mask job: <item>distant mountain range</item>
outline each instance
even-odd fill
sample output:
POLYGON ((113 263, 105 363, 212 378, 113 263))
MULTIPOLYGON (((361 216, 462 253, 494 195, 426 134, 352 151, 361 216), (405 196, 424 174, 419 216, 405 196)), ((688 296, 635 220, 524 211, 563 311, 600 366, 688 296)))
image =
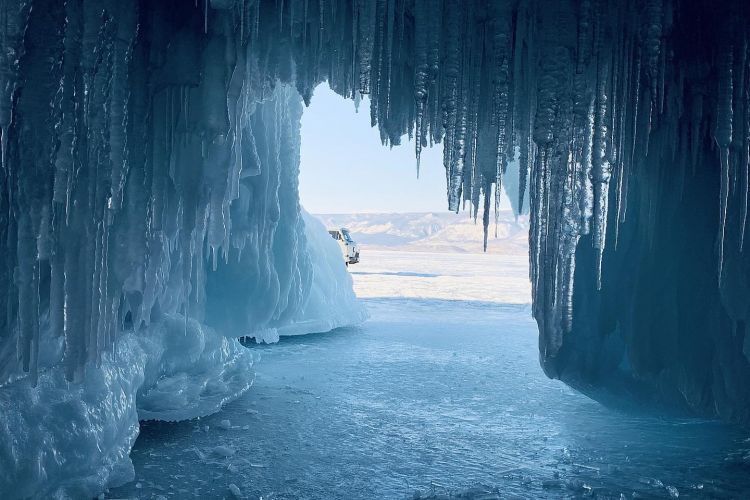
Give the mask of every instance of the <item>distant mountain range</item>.
MULTIPOLYGON (((450 253, 482 253, 483 233, 481 219, 475 223, 468 213, 384 213, 344 214, 321 214, 315 215, 329 228, 337 228, 344 227, 349 229, 355 241, 365 249, 450 253)), ((496 239, 494 218, 491 219, 489 231, 488 253, 499 254, 524 255, 528 253, 528 216, 521 216, 516 219, 509 210, 500 213, 496 239)))

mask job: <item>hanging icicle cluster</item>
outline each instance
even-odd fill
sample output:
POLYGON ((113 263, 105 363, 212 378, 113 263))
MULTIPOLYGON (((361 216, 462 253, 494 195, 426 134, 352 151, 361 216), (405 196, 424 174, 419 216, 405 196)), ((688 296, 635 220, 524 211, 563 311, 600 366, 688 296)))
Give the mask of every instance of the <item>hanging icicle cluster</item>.
POLYGON ((727 220, 733 220, 741 236, 734 244, 742 249, 747 218, 750 62, 747 56, 750 15, 743 1, 728 1, 717 7, 704 2, 585 0, 472 1, 444 0, 390 0, 347 2, 278 2, 279 18, 304 10, 301 29, 291 25, 297 87, 308 100, 315 84, 325 78, 342 96, 370 95, 372 120, 385 144, 398 144, 404 134, 416 138, 417 165, 421 149, 433 143, 443 143, 449 210, 457 210, 467 202, 475 217, 481 211, 486 235, 493 206, 497 214, 503 177, 510 162, 520 161, 517 200, 522 208, 525 195, 531 197, 531 276, 534 292, 534 312, 545 340, 543 356, 554 356, 565 332, 572 328, 576 250, 582 237, 595 249, 596 288, 601 288, 603 261, 608 244, 616 244, 620 223, 626 218, 629 180, 654 151, 670 150, 675 173, 682 177, 689 157, 695 159, 713 142, 717 147, 715 167, 721 171, 720 220, 717 255, 718 283, 722 281, 727 220), (727 217, 728 209, 739 215, 727 217))
POLYGON ((396 145, 406 133, 415 138, 417 161, 424 146, 443 143, 449 209, 468 204, 475 218, 480 211, 486 234, 492 209, 498 210, 502 180, 510 162, 520 162, 517 200, 531 199, 531 270, 535 313, 543 338, 543 357, 554 356, 572 327, 576 254, 583 237, 596 254, 594 271, 599 288, 609 246, 616 244, 619 227, 626 218, 629 184, 651 155, 660 162, 674 161, 675 179, 685 178, 685 159, 695 164, 713 144, 720 179, 717 283, 722 284, 728 247, 744 248, 747 216, 750 134, 750 59, 748 55, 750 16, 744 0, 729 0, 716 7, 707 1, 651 0, 199 0, 116 2, 112 0, 5 0, 0 8, 3 51, 0 63, 0 129, 2 133, 1 233, 5 248, 0 258, 5 312, 1 317, 0 381, 14 371, 12 357, 33 374, 41 327, 65 338, 70 378, 77 378, 86 360, 96 360, 124 322, 145 322, 157 305, 200 315, 207 260, 226 259, 233 248, 257 247, 264 233, 255 219, 274 220, 273 210, 248 215, 258 231, 235 219, 242 179, 259 174, 261 155, 249 117, 256 103, 269 96, 276 81, 293 82, 306 103, 323 80, 344 97, 370 96, 372 124, 378 126, 384 143, 396 145), (183 296, 165 295, 169 283, 183 282, 183 296))
POLYGON ((0 386, 27 372, 36 378, 41 358, 46 368, 63 359, 68 379, 82 381, 87 363, 100 364, 103 351, 111 350, 121 330, 140 329, 170 313, 201 320, 210 315, 238 337, 270 327, 300 311, 313 278, 297 196, 301 101, 292 87, 276 87, 276 78, 265 78, 259 67, 265 48, 257 39, 257 26, 250 24, 251 15, 233 2, 151 2, 10 0, 0 5, 3 50, 0 64, 2 159, 0 174, 0 303, 0 386), (234 314, 230 317, 206 308, 212 274, 231 275, 231 266, 243 267, 235 276, 234 314), (279 248, 283 248, 287 269, 274 265, 279 248))
MULTIPOLYGON (((735 221, 741 236, 734 244, 742 248, 747 217, 750 70, 747 54, 750 14, 742 1, 728 1, 717 7, 704 2, 585 0, 508 0, 504 1, 414 0, 290 1, 264 3, 281 25, 282 50, 289 48, 297 88, 308 102, 317 83, 325 80, 345 98, 370 94, 372 123, 379 127, 383 144, 398 145, 405 134, 415 138, 418 169, 421 149, 438 142, 443 144, 449 210, 458 210, 467 203, 475 218, 481 211, 486 239, 492 209, 498 212, 503 178, 510 162, 520 162, 518 192, 510 193, 522 208, 525 196, 531 197, 531 263, 535 316, 546 339, 544 355, 553 356, 572 324, 576 249, 582 236, 594 247, 597 289, 602 287, 603 260, 607 246, 616 243, 620 223, 626 218, 629 180, 652 152, 664 150, 663 144, 650 144, 656 130, 660 141, 668 140, 675 172, 683 176, 688 156, 695 161, 711 142, 717 145, 716 164, 722 175, 717 259, 718 281, 722 279, 727 220, 735 221), (735 211, 739 216, 727 218, 727 210, 735 211)), ((263 28, 273 24, 272 16, 260 9, 251 24, 263 28)))

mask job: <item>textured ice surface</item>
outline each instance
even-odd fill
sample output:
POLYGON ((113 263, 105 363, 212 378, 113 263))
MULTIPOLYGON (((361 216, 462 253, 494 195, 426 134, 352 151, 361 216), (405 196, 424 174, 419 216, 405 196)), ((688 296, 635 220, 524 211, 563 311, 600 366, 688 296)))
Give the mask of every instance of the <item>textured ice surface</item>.
MULTIPOLYGON (((422 495, 499 490, 499 499, 558 498, 669 498, 668 486, 678 489, 681 498, 746 498, 750 492, 747 431, 710 421, 659 417, 608 409, 557 381, 547 379, 538 368, 536 327, 529 315, 530 288, 522 282, 528 271, 528 261, 512 262, 495 255, 453 255, 454 269, 448 272, 444 260, 419 259, 419 273, 440 276, 452 274, 452 281, 423 277, 430 286, 417 286, 414 276, 403 276, 414 269, 414 252, 379 252, 356 266, 363 274, 353 274, 356 289, 365 299, 372 319, 358 328, 338 330, 329 334, 282 339, 277 345, 255 346, 257 378, 252 390, 217 414, 197 422, 170 424, 156 422, 145 425, 132 453, 138 479, 109 493, 114 497, 147 497, 153 493, 186 498, 228 497, 233 483, 249 498, 365 500, 407 500, 418 489, 422 495), (482 300, 475 292, 494 286, 505 291, 482 300), (236 451, 230 458, 210 453, 220 444, 236 451), (375 297, 400 285, 402 297, 375 297), (220 428, 223 419, 233 423, 230 432, 220 428), (517 304, 502 303, 513 295, 517 304)), ((466 495, 462 499, 489 499, 493 496, 466 495)))
POLYGON ((355 280, 355 291, 360 298, 428 298, 448 301, 457 299, 506 304, 528 304, 531 288, 528 278, 528 257, 505 255, 500 258, 483 254, 463 254, 369 250, 364 246, 363 254, 367 265, 353 267, 351 272, 355 280), (501 277, 493 280, 491 286, 483 279, 475 279, 475 267, 481 267, 488 277, 501 277))
POLYGON ((341 327, 358 325, 367 319, 368 315, 363 304, 357 300, 352 285, 352 278, 344 263, 339 246, 336 241, 332 239, 320 220, 303 211, 307 247, 312 263, 313 275, 307 300, 298 314, 291 322, 278 328, 278 335, 285 336, 325 332, 341 327))
POLYGON ((227 338, 209 328, 180 316, 168 316, 137 333, 128 333, 120 337, 113 352, 105 354, 100 367, 88 366, 81 383, 65 381, 64 371, 59 365, 42 371, 35 388, 26 377, 0 389, 0 466, 0 490, 3 498, 48 497, 54 495, 73 498, 95 497, 107 485, 120 484, 133 478, 129 452, 138 434, 140 420, 155 419, 173 421, 201 417, 218 411, 223 404, 236 398, 249 388, 253 380, 253 355, 236 340, 227 338))
MULTIPOLYGON (((541 362, 547 373, 600 397, 599 389, 730 418, 750 420, 750 258, 745 249, 750 171, 750 68, 747 1, 600 1, 320 0, 112 1, 6 0, 0 3, 0 288, 0 390, 10 392, 14 383, 36 386, 47 371, 62 368, 71 387, 79 387, 94 369, 106 383, 105 358, 129 330, 144 331, 163 318, 180 314, 232 337, 262 331, 268 341, 303 310, 314 279, 297 198, 300 97, 307 103, 322 80, 346 98, 370 94, 372 120, 385 143, 397 144, 407 132, 416 136, 417 151, 430 142, 442 142, 451 211, 466 203, 487 229, 511 160, 518 156, 517 208, 522 208, 528 194, 533 313, 539 325, 541 362)), ((34 398, 20 413, 34 412, 34 398)))

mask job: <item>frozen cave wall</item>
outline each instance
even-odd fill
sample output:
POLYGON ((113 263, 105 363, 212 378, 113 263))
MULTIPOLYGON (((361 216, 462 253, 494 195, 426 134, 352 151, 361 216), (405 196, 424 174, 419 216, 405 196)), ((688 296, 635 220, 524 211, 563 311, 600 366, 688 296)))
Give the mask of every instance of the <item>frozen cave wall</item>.
POLYGON ((417 153, 431 142, 443 143, 449 209, 467 207, 489 227, 504 176, 517 172, 517 208, 529 203, 533 311, 540 330, 540 359, 545 371, 599 398, 625 394, 690 408, 701 413, 747 420, 750 347, 746 330, 750 278, 745 244, 748 194, 750 16, 745 1, 617 0, 177 0, 116 2, 112 0, 7 0, 0 4, 0 126, 2 153, 0 179, 0 303, 0 386, 23 379, 33 386, 42 368, 62 363, 67 381, 84 382, 88 366, 102 366, 125 332, 146 332, 163 317, 180 317, 238 335, 278 328, 304 312, 304 291, 313 289, 295 188, 297 155, 300 103, 281 83, 291 83, 308 103, 317 84, 325 80, 345 98, 370 94, 372 119, 385 143, 398 144, 405 133, 416 136, 417 153))
POLYGON ((292 60, 277 55, 268 61, 277 44, 259 42, 258 23, 245 18, 260 8, 227 2, 196 5, 179 1, 148 2, 12 0, 0 5, 3 51, 0 69, 2 156, 0 200, 0 293, 4 310, 0 317, 0 385, 26 375, 36 378, 46 341, 59 338, 64 352, 59 353, 69 381, 81 381, 87 363, 100 363, 102 354, 112 349, 122 332, 142 330, 164 316, 178 314, 222 331, 226 336, 241 337, 308 320, 306 307, 316 276, 298 196, 301 99, 297 91, 279 80, 291 81, 292 60))
MULTIPOLYGON (((0 3, 0 129, 2 148, 0 174, 0 489, 7 498, 50 497, 93 498, 108 486, 130 481, 134 472, 128 454, 137 436, 140 420, 182 420, 208 415, 249 388, 254 378, 252 352, 239 345, 238 336, 274 342, 280 334, 316 332, 361 322, 367 314, 357 303, 337 245, 314 220, 306 221, 298 199, 300 124, 303 102, 298 92, 261 65, 267 46, 248 45, 251 36, 230 3, 195 6, 193 2, 11 1, 0 3)), ((290 81, 290 59, 283 72, 290 81)))

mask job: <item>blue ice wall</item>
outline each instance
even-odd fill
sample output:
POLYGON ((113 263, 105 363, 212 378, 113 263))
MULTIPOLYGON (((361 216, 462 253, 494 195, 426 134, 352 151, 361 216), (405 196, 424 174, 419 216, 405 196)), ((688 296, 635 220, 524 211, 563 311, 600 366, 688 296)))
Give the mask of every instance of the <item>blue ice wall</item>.
POLYGON ((533 311, 540 330, 540 360, 546 372, 601 398, 635 396, 712 415, 747 420, 749 274, 746 248, 750 134, 749 13, 744 1, 606 0, 359 0, 237 0, 116 2, 112 0, 5 0, 0 7, 3 52, 0 56, 0 243, 0 303, 0 390, 22 378, 33 386, 42 369, 62 363, 69 381, 83 383, 88 367, 100 367, 125 331, 142 329, 170 313, 223 327, 271 325, 302 307, 308 273, 293 268, 304 263, 298 209, 293 189, 294 170, 264 171, 265 162, 290 153, 298 128, 296 95, 259 124, 254 121, 258 106, 272 97, 279 82, 292 83, 306 102, 323 79, 346 98, 370 94, 372 123, 379 127, 384 143, 397 144, 405 133, 417 136, 417 152, 429 142, 443 143, 450 210, 466 205, 488 228, 509 161, 518 160, 518 207, 529 201, 533 311), (221 314, 215 277, 232 278, 232 257, 259 267, 254 278, 236 283, 239 303, 259 305, 257 312, 221 314))

